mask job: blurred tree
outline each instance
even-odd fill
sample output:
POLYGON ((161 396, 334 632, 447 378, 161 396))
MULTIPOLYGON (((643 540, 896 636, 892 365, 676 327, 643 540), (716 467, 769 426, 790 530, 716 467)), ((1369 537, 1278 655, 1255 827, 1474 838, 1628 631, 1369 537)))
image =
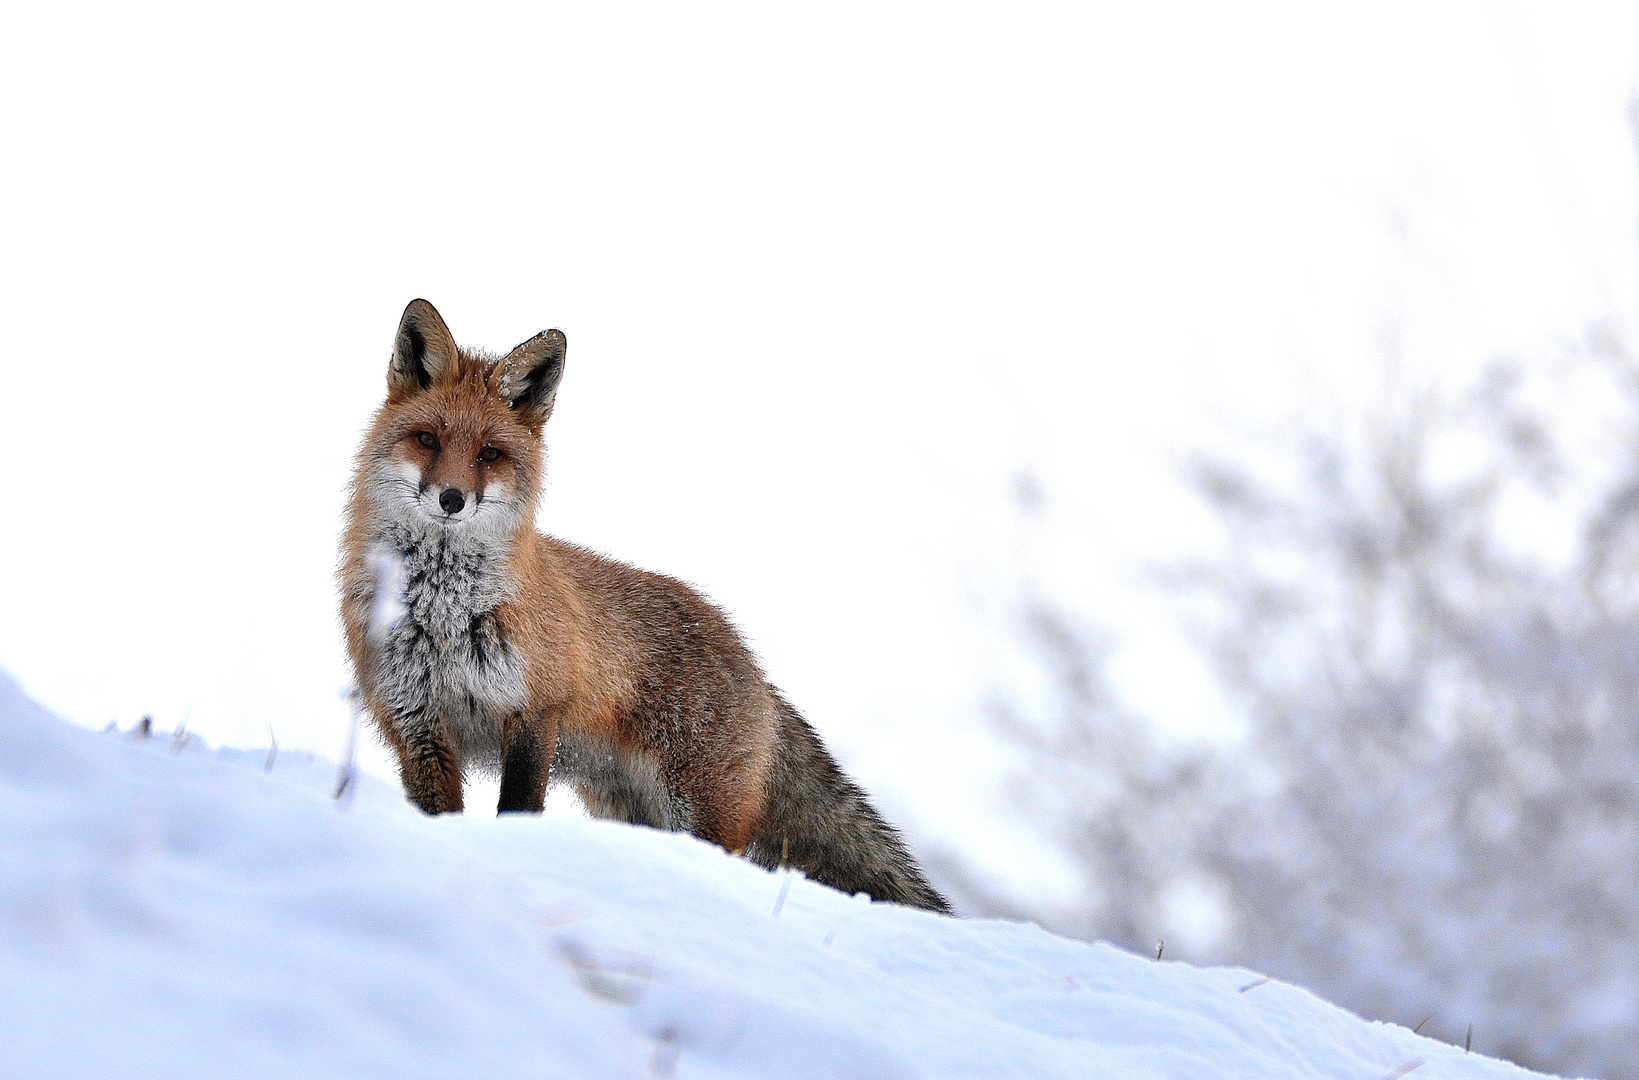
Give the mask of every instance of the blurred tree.
POLYGON ((1072 910, 1031 912, 1055 928, 1151 951, 1178 918, 1177 891, 1222 906, 1223 932, 1186 956, 1246 964, 1307 987, 1366 1016, 1411 1024, 1460 1043, 1472 1022, 1476 1047, 1540 1069, 1639 1078, 1639 516, 1639 371, 1606 335, 1559 382, 1603 386, 1601 420, 1615 431, 1601 462, 1586 458, 1586 419, 1511 365, 1497 364, 1474 389, 1452 398, 1425 392, 1395 394, 1360 424, 1295 431, 1273 454, 1201 457, 1190 477, 1223 526, 1222 554, 1167 574, 1192 626, 1247 720, 1248 738, 1232 748, 1164 752, 1141 721, 1121 710, 1103 682, 1104 649, 1040 594, 1025 598, 1023 637, 1051 689, 1041 707, 994 706, 995 726, 1023 756, 1019 793, 1034 820, 1078 866, 1083 895, 1072 910), (1555 521, 1576 538, 1568 556, 1521 543, 1555 521))
MULTIPOLYGON (((1094 631, 1080 626, 1042 595, 1034 593, 1022 607, 1018 635, 1048 680, 1036 708, 1002 697, 988 704, 989 719, 1000 735, 1022 753, 1025 764, 1011 784, 1016 801, 1067 857, 1080 889, 1075 902, 1061 910, 1029 912, 1071 936, 1103 938, 1136 951, 1155 951, 1167 928, 1162 915, 1173 889, 1192 880, 1205 811, 1222 786, 1208 782, 1213 759, 1204 752, 1159 753, 1147 722, 1121 708, 1105 677, 1107 643, 1094 631)), ((970 880, 961 894, 987 910, 1021 914, 999 897, 982 893, 970 880)))

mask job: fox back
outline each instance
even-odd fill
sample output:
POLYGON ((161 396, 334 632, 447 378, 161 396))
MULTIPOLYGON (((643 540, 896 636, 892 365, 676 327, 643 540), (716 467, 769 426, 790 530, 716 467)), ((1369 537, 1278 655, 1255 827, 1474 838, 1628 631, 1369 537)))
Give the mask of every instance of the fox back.
POLYGON ((501 357, 457 347, 437 310, 417 299, 404 311, 389 365, 387 396, 361 446, 349 498, 341 564, 342 611, 351 659, 365 706, 385 741, 396 752, 407 797, 430 814, 463 810, 463 775, 469 770, 500 773, 500 812, 540 812, 549 779, 571 782, 593 815, 696 834, 770 868, 784 862, 824 883, 877 898, 948 911, 893 831, 837 766, 807 723, 769 684, 740 635, 721 611, 677 580, 636 569, 537 532, 533 526, 543 472, 542 436, 564 369, 566 340, 556 329, 536 336, 501 357))

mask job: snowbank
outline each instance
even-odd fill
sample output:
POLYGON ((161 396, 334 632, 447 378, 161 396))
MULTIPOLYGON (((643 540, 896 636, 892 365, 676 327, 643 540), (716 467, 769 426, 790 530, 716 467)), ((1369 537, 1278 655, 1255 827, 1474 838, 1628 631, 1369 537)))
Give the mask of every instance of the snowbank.
POLYGON ((0 1029, 7 1077, 800 1077, 1351 1078, 1382 1080, 1415 1063, 1414 1079, 1522 1077, 1535 1074, 1348 1014, 1303 991, 1240 969, 1199 969, 1060 938, 1028 925, 956 920, 845 896, 790 875, 772 875, 688 837, 586 820, 423 818, 389 785, 366 778, 348 807, 331 800, 335 766, 299 755, 229 750, 76 729, 46 716, 0 674, 0 1029))

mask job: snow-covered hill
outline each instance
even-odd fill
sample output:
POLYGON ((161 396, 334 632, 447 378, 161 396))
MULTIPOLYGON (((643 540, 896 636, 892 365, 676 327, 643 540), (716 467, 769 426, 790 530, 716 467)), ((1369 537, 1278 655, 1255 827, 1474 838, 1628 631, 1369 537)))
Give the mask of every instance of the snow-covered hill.
POLYGON ((1496 1078, 1534 1075, 1391 1026, 1365 1022, 1297 989, 1240 969, 1200 969, 1055 937, 1032 926, 950 919, 846 896, 790 875, 769 874, 693 838, 586 820, 423 818, 390 785, 365 778, 350 804, 332 801, 335 766, 298 755, 204 748, 198 741, 83 731, 49 717, 0 674, 0 1072, 9 1077, 715 1077, 1236 1078, 1496 1078))

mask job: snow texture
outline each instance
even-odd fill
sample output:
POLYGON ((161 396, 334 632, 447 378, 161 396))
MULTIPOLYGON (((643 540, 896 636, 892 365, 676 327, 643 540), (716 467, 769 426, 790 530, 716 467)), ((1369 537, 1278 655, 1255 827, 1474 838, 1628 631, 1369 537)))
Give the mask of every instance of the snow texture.
POLYGON ((365 777, 349 803, 333 801, 335 766, 300 754, 215 750, 167 735, 97 734, 52 719, 0 674, 0 1031, 7 1077, 780 1077, 1171 1078, 1203 1080, 1506 1078, 1536 1075, 1390 1025, 1366 1022, 1298 989, 1238 968, 1195 969, 1004 922, 959 920, 843 895, 792 875, 771 874, 687 836, 586 820, 421 816, 391 784, 365 777))

